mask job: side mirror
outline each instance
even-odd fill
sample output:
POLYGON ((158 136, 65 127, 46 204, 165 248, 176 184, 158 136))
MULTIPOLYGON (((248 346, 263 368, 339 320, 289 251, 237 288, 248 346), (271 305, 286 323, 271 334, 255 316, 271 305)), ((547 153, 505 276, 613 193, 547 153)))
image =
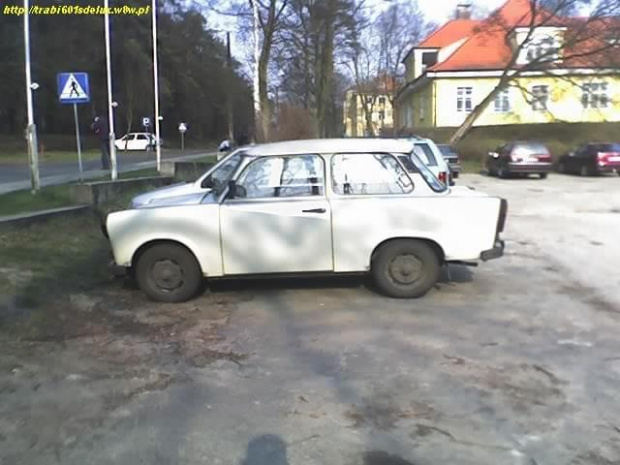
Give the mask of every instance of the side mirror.
POLYGON ((247 193, 246 189, 242 186, 241 185, 237 185, 235 181, 231 179, 228 183, 228 187, 229 191, 228 190, 227 198, 232 199, 239 198, 243 198, 247 197, 247 193))
POLYGON ((203 188, 211 188, 215 187, 213 185, 212 178, 209 176, 202 181, 201 186, 203 188))
POLYGON ((488 152, 488 156, 494 158, 499 158, 499 154, 496 152, 488 152))

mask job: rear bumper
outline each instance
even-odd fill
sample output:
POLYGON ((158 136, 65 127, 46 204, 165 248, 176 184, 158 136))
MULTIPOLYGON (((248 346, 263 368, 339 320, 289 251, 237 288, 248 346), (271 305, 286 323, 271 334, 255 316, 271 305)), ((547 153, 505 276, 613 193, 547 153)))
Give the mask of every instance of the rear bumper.
POLYGON ((530 173, 548 173, 552 171, 553 167, 552 163, 508 163, 507 168, 508 172, 513 173, 521 173, 525 174, 530 173))
POLYGON ((503 256, 505 245, 505 241, 497 239, 493 248, 482 252, 480 255, 480 259, 483 261, 486 261, 499 258, 503 256))
POLYGON ((597 168, 598 172, 603 173, 620 172, 620 165, 597 165, 597 168))

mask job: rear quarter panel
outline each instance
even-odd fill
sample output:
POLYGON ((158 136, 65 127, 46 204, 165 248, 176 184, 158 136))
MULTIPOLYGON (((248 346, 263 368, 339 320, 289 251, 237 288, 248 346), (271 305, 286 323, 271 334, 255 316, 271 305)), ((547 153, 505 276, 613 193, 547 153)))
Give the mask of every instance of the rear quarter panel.
POLYGON ((462 194, 452 192, 446 195, 418 197, 406 196, 380 196, 331 199, 335 272, 351 272, 369 270, 372 253, 378 245, 387 240, 395 238, 416 238, 432 240, 443 249, 446 261, 463 260, 478 260, 481 252, 490 249, 494 246, 500 203, 500 198, 462 194))
POLYGON ((222 264, 220 242, 219 217, 219 204, 200 204, 195 205, 137 209, 111 213, 107 219, 107 228, 116 264, 120 266, 131 266, 135 252, 143 245, 149 242, 160 240, 168 240, 178 242, 184 245, 192 251, 200 265, 204 275, 213 276, 222 276, 222 264))

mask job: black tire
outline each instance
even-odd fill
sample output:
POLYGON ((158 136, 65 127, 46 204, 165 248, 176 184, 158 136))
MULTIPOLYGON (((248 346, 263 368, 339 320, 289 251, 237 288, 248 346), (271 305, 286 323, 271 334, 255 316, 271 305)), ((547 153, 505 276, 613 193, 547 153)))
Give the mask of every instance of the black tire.
POLYGON ((456 179, 460 178, 459 177, 459 174, 461 173, 458 172, 454 172, 453 174, 453 178, 456 179))
POLYGON ((200 267, 192 253, 182 246, 171 243, 153 245, 139 256, 135 269, 136 279, 141 290, 153 301, 174 303, 187 301, 197 294, 202 284, 202 275, 200 267))
POLYGON ((548 174, 546 173, 539 173, 540 180, 541 179, 546 179, 548 176, 548 174))
POLYGON ((589 170, 586 165, 583 165, 580 169, 580 175, 586 177, 584 176, 589 176, 590 174, 589 170))
POLYGON ((562 162, 561 161, 558 165, 557 169, 558 173, 564 174, 565 172, 566 174, 566 169, 564 163, 562 162))
POLYGON ((499 167, 501 168, 498 168, 497 175, 499 178, 504 179, 508 178, 508 174, 507 170, 503 167, 499 167))
POLYGON ((385 244, 378 249, 372 261, 371 268, 371 274, 376 285, 381 292, 388 296, 398 298, 414 298, 423 296, 434 286, 438 279, 440 270, 440 260, 434 248, 423 241, 415 240, 394 240, 385 244))

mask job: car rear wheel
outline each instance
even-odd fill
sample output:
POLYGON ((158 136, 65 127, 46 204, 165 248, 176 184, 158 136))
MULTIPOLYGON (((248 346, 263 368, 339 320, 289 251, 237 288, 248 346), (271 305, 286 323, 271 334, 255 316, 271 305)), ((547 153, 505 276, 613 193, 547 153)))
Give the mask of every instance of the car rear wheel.
POLYGON ((546 179, 548 176, 548 174, 546 173, 539 173, 540 180, 541 179, 546 179))
POLYGON ((500 178, 504 179, 508 177, 508 173, 506 169, 504 167, 500 167, 497 172, 497 176, 500 178))
POLYGON ((581 167, 580 171, 580 175, 583 176, 589 176, 589 171, 588 167, 584 165, 584 166, 581 167))
POLYGON ((375 284, 381 292, 388 296, 398 298, 414 298, 423 296, 434 286, 438 279, 440 268, 440 259, 432 246, 424 242, 416 240, 395 240, 385 244, 378 249, 372 262, 371 271, 375 284))
POLYGON ((181 245, 170 243, 154 245, 140 255, 135 268, 136 279, 140 288, 150 299, 160 302, 183 302, 189 300, 197 294, 202 282, 202 275, 200 267, 192 253, 181 245))

